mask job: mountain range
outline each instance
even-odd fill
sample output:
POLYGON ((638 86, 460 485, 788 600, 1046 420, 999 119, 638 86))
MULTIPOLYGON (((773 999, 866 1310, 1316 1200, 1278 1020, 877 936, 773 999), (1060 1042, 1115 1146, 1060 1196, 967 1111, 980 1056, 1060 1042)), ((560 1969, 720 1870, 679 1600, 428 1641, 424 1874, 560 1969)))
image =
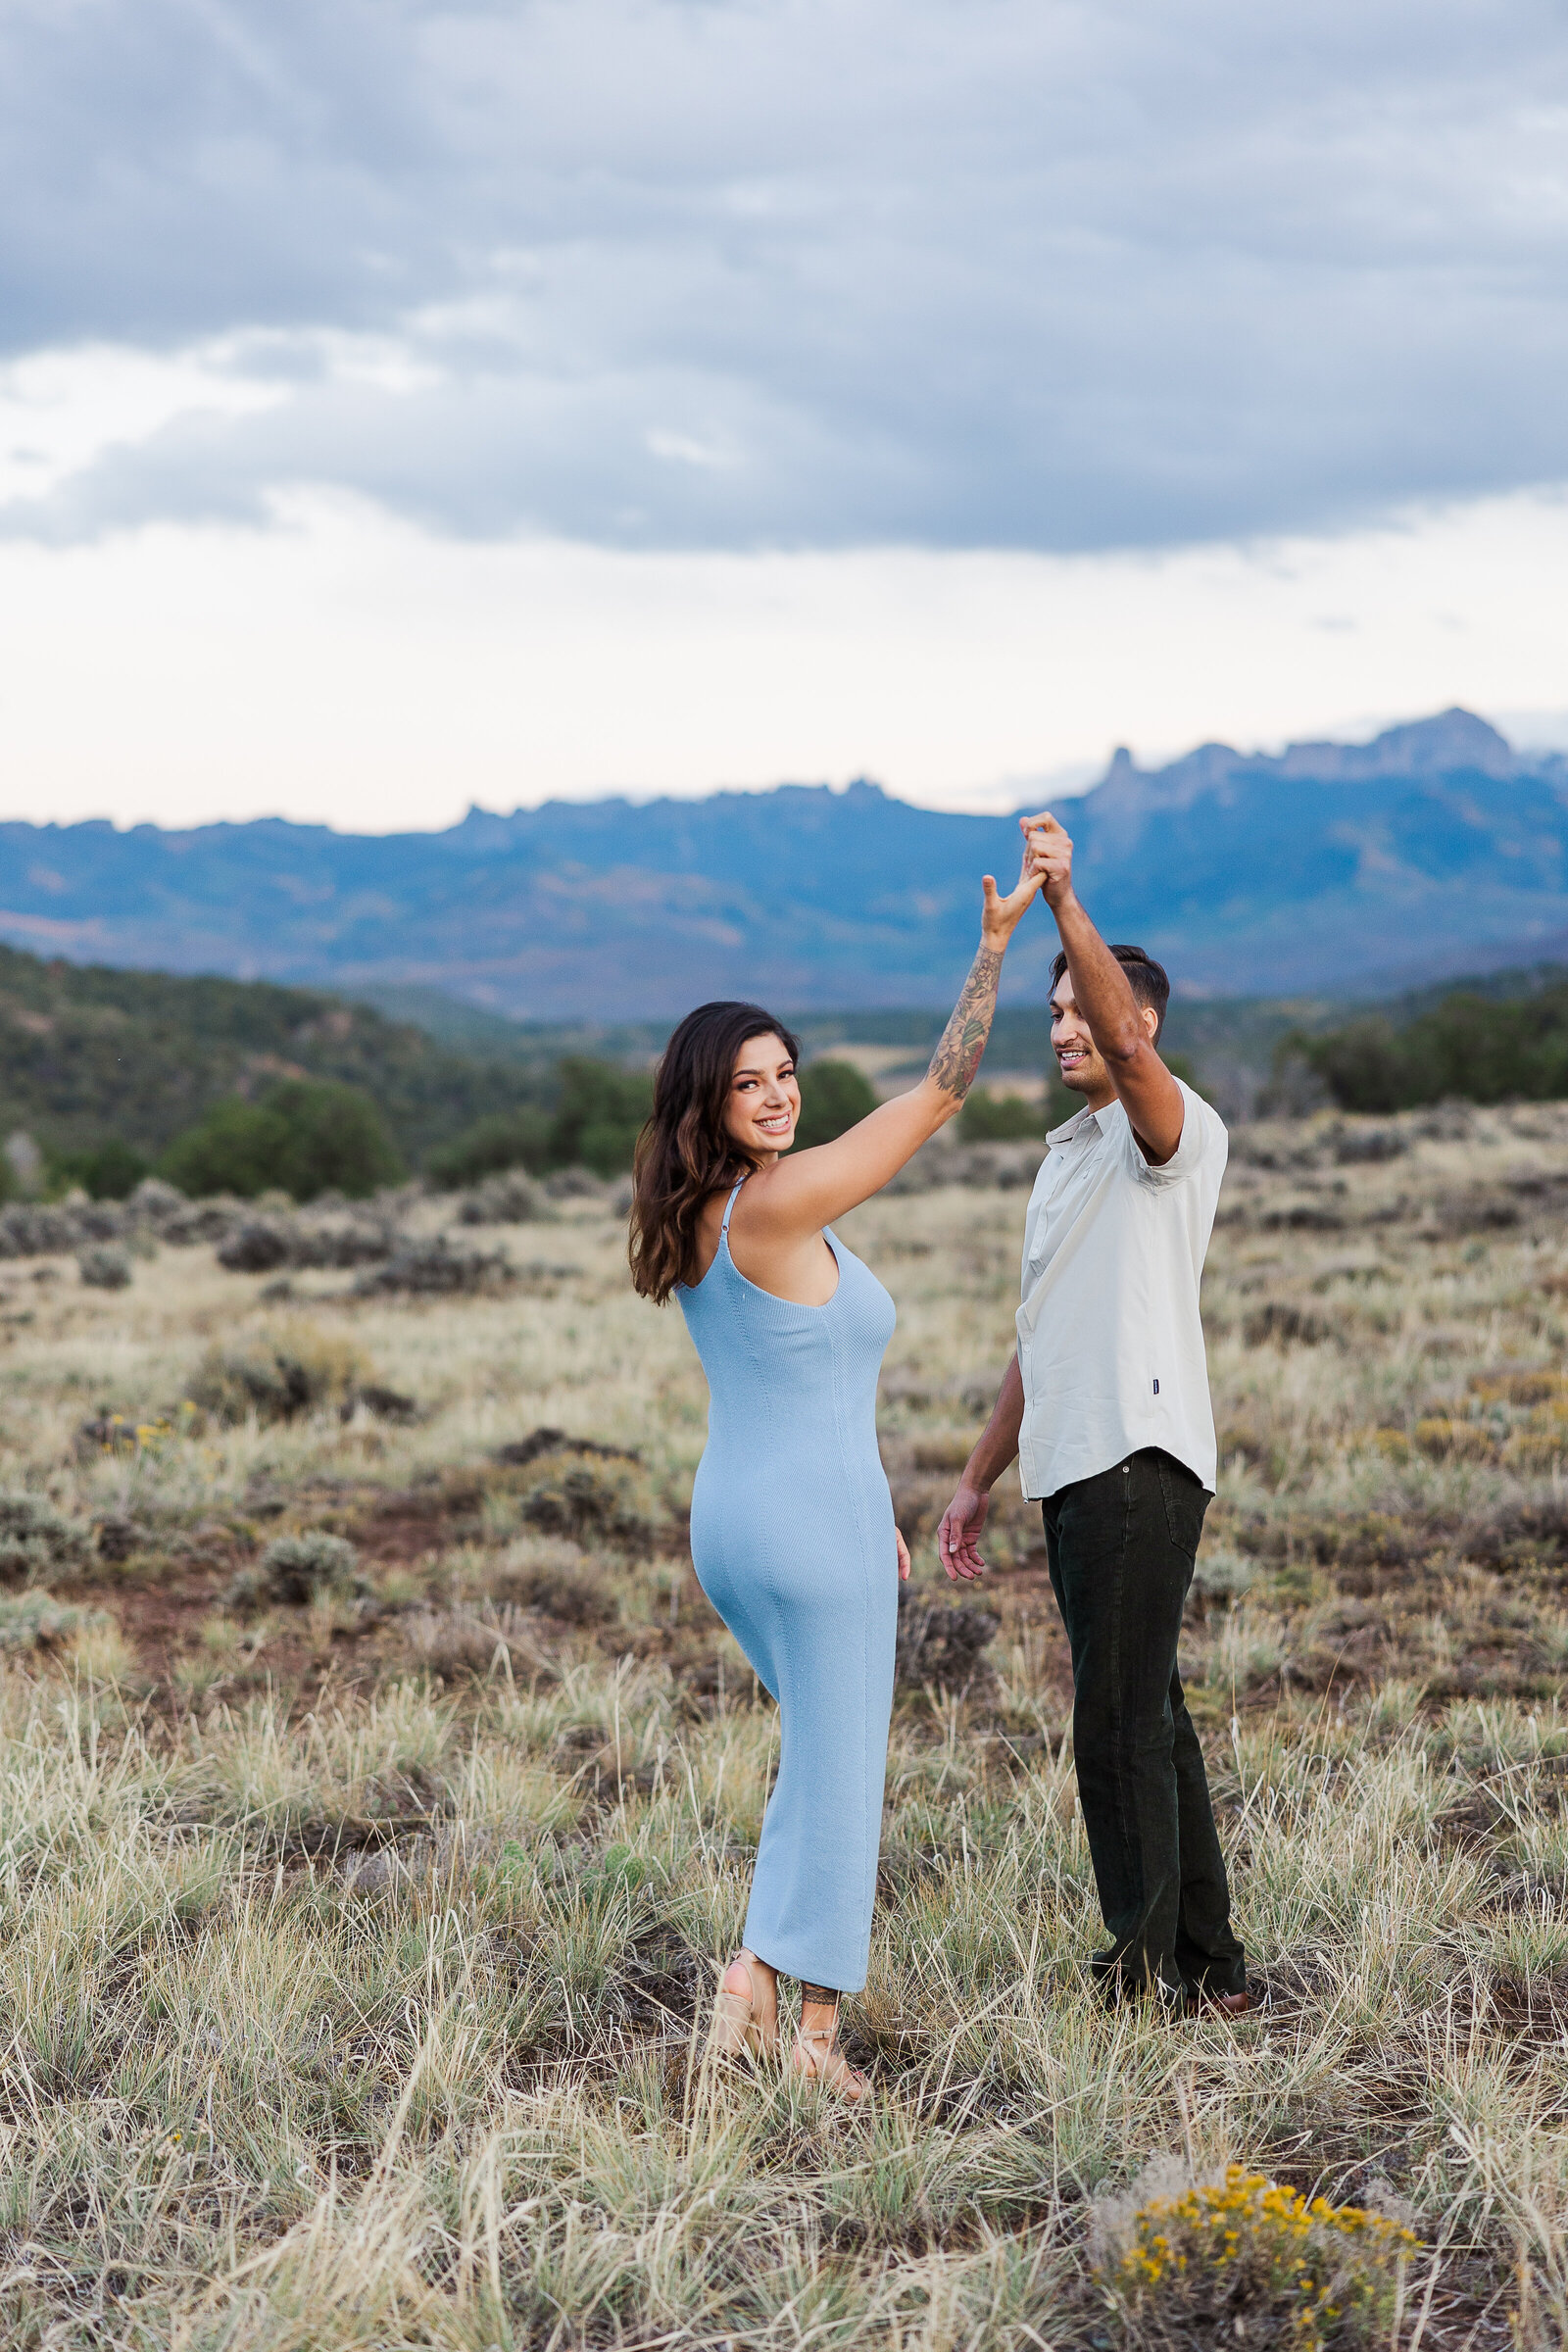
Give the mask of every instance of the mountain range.
MULTIPOLYGON (((792 1010, 938 1004, 956 989, 976 940, 981 871, 1015 872, 1018 837, 1012 819, 917 808, 861 780, 842 791, 795 785, 697 799, 550 803, 505 815, 476 810, 442 833, 362 836, 272 819, 171 831, 152 826, 0 824, 0 940, 73 960, 313 984, 367 998, 430 990, 515 1020, 661 1019, 710 996, 754 995, 792 1010)), ((1544 960, 1568 946, 1568 757, 1518 753, 1485 720, 1457 708, 1355 745, 1312 742, 1265 756, 1211 743, 1155 771, 1118 751, 1100 785, 1058 810, 1075 838, 1081 894, 1107 936, 1136 939, 1168 963, 1183 995, 1371 994, 1454 973, 1544 960)), ((1016 1002, 1043 1002, 1056 938, 1049 918, 1031 918, 1009 957, 1006 993, 1016 1002)))

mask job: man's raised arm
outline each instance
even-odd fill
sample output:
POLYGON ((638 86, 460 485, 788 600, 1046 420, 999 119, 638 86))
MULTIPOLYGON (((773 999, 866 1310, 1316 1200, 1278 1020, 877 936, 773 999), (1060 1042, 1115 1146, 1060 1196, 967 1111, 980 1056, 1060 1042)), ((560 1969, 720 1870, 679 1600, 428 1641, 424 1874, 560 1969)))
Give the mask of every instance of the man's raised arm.
POLYGON ((1136 1001, 1123 968, 1111 953, 1075 894, 1072 879, 1072 841, 1050 812, 1018 820, 1028 839, 1033 863, 1044 876, 1044 895, 1054 915, 1072 981, 1074 997, 1148 1161, 1158 1166, 1171 1159, 1181 1142, 1186 1107, 1180 1089, 1155 1049, 1158 1015, 1136 1001))

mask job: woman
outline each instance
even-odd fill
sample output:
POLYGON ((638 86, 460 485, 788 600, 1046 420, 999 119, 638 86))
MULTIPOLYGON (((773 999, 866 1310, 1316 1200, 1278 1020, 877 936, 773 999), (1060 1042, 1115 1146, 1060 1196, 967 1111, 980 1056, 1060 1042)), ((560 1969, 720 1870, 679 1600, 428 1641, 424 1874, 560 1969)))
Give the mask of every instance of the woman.
POLYGON ((868 2087, 836 2048, 839 1997, 864 1985, 879 1842, 897 1620, 897 1581, 909 1573, 876 1442, 875 1388, 896 1313, 883 1286, 833 1235, 829 1221, 875 1194, 962 1105, 989 1038, 1004 948, 1040 885, 1027 860, 1016 889, 1004 899, 986 875, 981 948, 925 1078, 913 1091, 885 1102, 834 1142, 789 1156, 800 1109, 797 1042, 784 1025, 752 1004, 718 1003, 699 1007, 676 1028, 658 1070, 654 1110, 638 1141, 629 1251, 635 1288, 661 1305, 677 1296, 711 1390, 709 1437, 694 1488, 690 1540, 699 1582, 781 1710, 781 1759, 763 1822, 742 1950, 724 1972, 709 2046, 726 2055, 777 2053, 779 1975, 800 1979, 803 2004, 790 2061, 799 2073, 858 2101, 868 2087))

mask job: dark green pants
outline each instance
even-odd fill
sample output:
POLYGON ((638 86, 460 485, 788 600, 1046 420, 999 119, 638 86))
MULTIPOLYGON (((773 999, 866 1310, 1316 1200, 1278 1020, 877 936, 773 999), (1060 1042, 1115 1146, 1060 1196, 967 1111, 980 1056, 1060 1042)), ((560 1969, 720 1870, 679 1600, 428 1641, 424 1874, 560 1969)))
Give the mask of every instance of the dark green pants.
POLYGON ((1091 1963, 1108 1997, 1153 1988, 1178 2004, 1202 1990, 1228 1994, 1246 1989, 1245 1953, 1230 1925, 1229 1893, 1200 1742, 1187 1707, 1176 1661, 1182 1617, 1209 1495, 1193 1473, 1161 1451, 1149 1449, 1054 1494, 1042 1506, 1052 1580, 1068 1636, 1074 1676, 1073 1737, 1079 1793, 1101 1904, 1112 1946, 1091 1963))

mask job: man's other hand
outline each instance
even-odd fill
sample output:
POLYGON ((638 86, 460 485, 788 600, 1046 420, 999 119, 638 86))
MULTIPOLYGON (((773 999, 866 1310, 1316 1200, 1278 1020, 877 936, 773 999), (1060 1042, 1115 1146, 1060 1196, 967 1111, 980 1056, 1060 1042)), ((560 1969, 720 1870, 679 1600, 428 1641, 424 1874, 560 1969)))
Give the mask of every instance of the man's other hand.
POLYGON ((957 1489, 942 1520, 938 1534, 938 1551, 943 1566, 951 1581, 972 1581, 986 1573, 986 1565, 975 1546, 988 1515, 989 1494, 965 1483, 957 1489))
POLYGON ((1072 894, 1072 839, 1050 811, 1018 819, 1026 838, 1027 868, 1041 877, 1045 899, 1054 908, 1072 894))

